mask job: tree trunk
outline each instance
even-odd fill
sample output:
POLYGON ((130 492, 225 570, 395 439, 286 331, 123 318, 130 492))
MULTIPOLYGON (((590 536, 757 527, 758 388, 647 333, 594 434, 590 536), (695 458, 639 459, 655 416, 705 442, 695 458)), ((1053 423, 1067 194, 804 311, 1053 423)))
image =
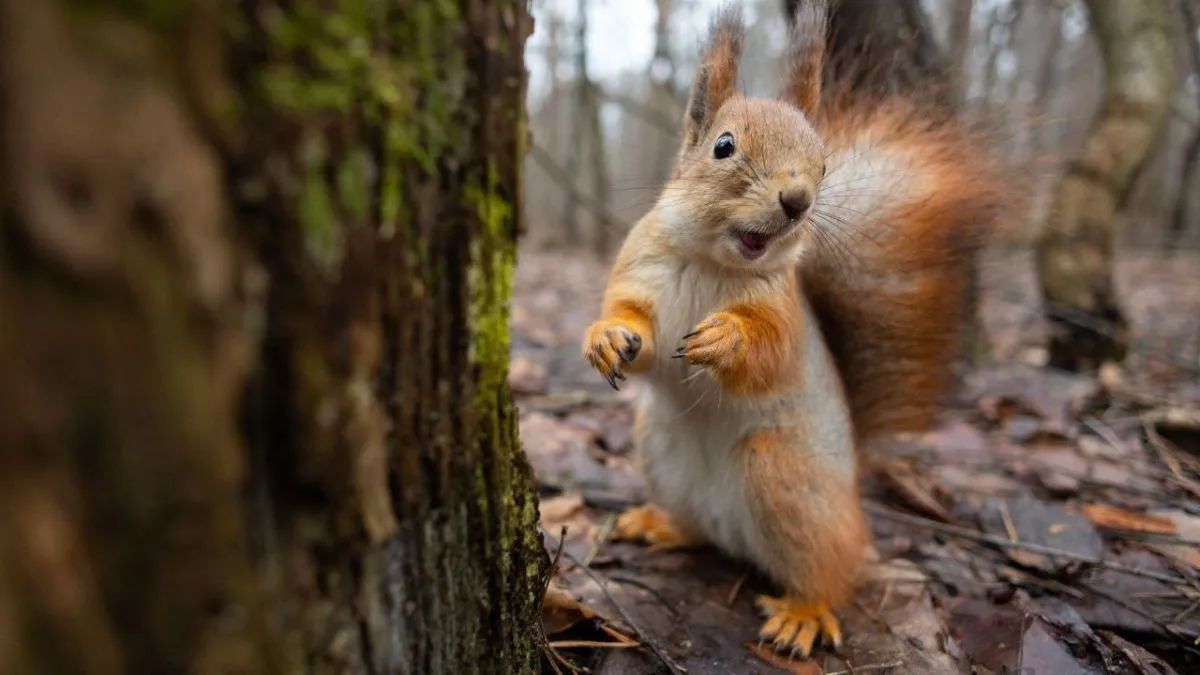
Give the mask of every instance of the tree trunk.
POLYGON ((523 148, 523 44, 530 27, 523 1, 392 0, 104 3, 0 1, 0 411, 0 673, 404 673, 533 672, 537 666, 535 634, 543 559, 528 468, 520 454, 505 376, 508 354, 507 311, 523 148))
MULTIPOLYGON (((877 2, 873 0, 842 0, 832 4, 829 41, 829 80, 841 82, 852 82, 853 89, 866 95, 876 96, 895 91, 910 91, 915 88, 933 89, 929 92, 947 102, 952 98, 947 82, 946 59, 940 51, 918 0, 896 0, 892 2, 877 2)), ((790 12, 794 10, 797 0, 784 0, 790 12)))
MULTIPOLYGON (((1177 246, 1183 237, 1188 221, 1190 196, 1200 168, 1200 124, 1193 124, 1190 130, 1191 136, 1186 146, 1180 183, 1169 227, 1167 240, 1169 245, 1177 246)), ((1184 21, 1186 43, 1193 75, 1200 78, 1200 37, 1196 34, 1200 24, 1197 15, 1199 13, 1192 0, 1184 0, 1180 5, 1184 21)))
POLYGON ((974 8, 974 0, 953 0, 948 30, 948 63, 951 70, 954 94, 957 104, 962 105, 967 99, 970 81, 970 74, 968 58, 970 54, 971 38, 971 21, 974 8))
POLYGON ((1126 347, 1126 323, 1115 298, 1112 275, 1115 217, 1158 132, 1171 99, 1173 84, 1173 56, 1162 2, 1126 2, 1122 0, 1088 0, 1091 20, 1106 67, 1106 94, 1098 117, 1094 121, 1079 158, 1070 164, 1058 186, 1038 250, 1038 268, 1047 318, 1051 325, 1050 364, 1071 369, 1094 368, 1106 360, 1122 358, 1126 347))

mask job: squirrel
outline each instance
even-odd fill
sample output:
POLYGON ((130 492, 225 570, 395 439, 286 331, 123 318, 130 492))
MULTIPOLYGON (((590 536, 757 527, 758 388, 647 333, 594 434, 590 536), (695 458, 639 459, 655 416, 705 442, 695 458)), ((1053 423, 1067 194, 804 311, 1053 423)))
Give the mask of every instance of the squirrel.
POLYGON ((817 638, 836 650, 843 636, 834 611, 851 597, 872 544, 857 486, 859 449, 884 434, 929 427, 957 355, 973 253, 1002 205, 999 177, 967 123, 919 93, 856 89, 855 77, 833 82, 825 48, 829 26, 826 1, 806 0, 792 18, 785 84, 779 100, 747 98, 735 89, 744 31, 739 10, 728 6, 716 14, 690 90, 677 165, 653 208, 629 231, 612 270, 600 318, 585 331, 582 355, 615 389, 628 373, 644 377, 633 433, 652 502, 620 514, 614 535, 666 548, 709 544, 753 563, 783 589, 783 596, 755 599, 765 618, 759 637, 807 658, 817 638))

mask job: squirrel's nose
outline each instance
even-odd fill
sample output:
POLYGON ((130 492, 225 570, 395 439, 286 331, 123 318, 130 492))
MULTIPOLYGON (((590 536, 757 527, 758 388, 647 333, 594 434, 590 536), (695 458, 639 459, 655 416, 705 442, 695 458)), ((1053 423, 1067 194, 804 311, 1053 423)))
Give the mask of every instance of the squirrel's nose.
POLYGON ((780 204, 784 212, 788 219, 793 220, 803 215, 811 205, 812 201, 812 196, 810 191, 804 187, 795 187, 781 191, 778 196, 780 204))

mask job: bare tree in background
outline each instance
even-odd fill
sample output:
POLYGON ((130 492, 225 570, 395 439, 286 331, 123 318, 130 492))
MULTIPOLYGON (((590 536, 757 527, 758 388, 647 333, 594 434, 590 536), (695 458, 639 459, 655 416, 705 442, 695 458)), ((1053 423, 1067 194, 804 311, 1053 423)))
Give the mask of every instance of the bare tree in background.
MULTIPOLYGON (((676 4, 675 0, 656 0, 657 14, 655 29, 655 48, 650 70, 652 80, 651 103, 652 109, 660 111, 678 111, 680 95, 676 88, 677 68, 671 46, 671 17, 676 4)), ((673 164, 677 148, 677 139, 674 134, 661 132, 655 134, 656 141, 652 150, 655 169, 654 175, 666 179, 673 164)), ((673 121, 678 115, 669 115, 673 121)))
POLYGON ((589 28, 586 0, 578 0, 576 12, 576 70, 575 77, 576 97, 575 114, 571 117, 569 143, 565 145, 567 154, 564 177, 573 186, 567 192, 563 221, 567 242, 575 244, 587 240, 598 255, 606 255, 611 247, 613 225, 606 210, 588 209, 594 226, 585 234, 579 226, 579 214, 582 196, 578 189, 579 177, 585 168, 591 184, 590 194, 594 199, 603 200, 611 191, 605 140, 601 123, 601 99, 598 84, 592 80, 588 62, 587 45, 589 28))
MULTIPOLYGON (((568 149, 565 161, 565 177, 575 185, 581 169, 582 155, 580 144, 575 140, 581 137, 579 125, 585 119, 590 97, 587 67, 587 54, 586 50, 588 27, 586 7, 586 0, 578 0, 576 7, 575 64, 575 90, 573 114, 567 118, 567 136, 572 141, 564 145, 568 149)), ((580 196, 576 190, 569 190, 566 195, 561 223, 563 238, 569 245, 576 245, 583 240, 579 220, 580 196)))
POLYGON ((1200 40, 1198 15, 1200 11, 1196 5, 1196 0, 1179 0, 1184 22, 1186 47, 1195 81, 1197 113, 1192 119, 1191 137, 1186 146, 1182 176, 1169 227, 1168 243, 1175 244, 1179 242, 1187 228, 1187 219, 1191 202, 1192 187, 1196 184, 1197 174, 1200 169, 1200 40))
POLYGON ((76 3, 65 0, 0 0, 0 586, 0 672, 13 674, 230 673, 533 673, 539 667, 536 634, 544 559, 531 478, 516 439, 516 417, 505 382, 509 354, 507 302, 520 202, 520 167, 525 139, 523 46, 530 27, 523 0, 401 0, 387 3, 239 2, 76 3))
POLYGON ((1106 360, 1123 358, 1127 340, 1126 320, 1116 301, 1113 280, 1113 250, 1116 215, 1154 141, 1172 97, 1174 60, 1161 1, 1088 0, 1091 22, 1105 63, 1106 91, 1103 105, 1089 132, 1080 156, 1067 167, 1055 194, 1037 254, 1042 295, 1052 332, 1049 345, 1051 365, 1074 369, 1095 367, 1106 360))
POLYGON ((969 83, 968 57, 970 52, 971 38, 971 23, 974 7, 974 0, 951 0, 947 46, 948 44, 948 65, 951 70, 955 98, 960 105, 966 100, 969 83))

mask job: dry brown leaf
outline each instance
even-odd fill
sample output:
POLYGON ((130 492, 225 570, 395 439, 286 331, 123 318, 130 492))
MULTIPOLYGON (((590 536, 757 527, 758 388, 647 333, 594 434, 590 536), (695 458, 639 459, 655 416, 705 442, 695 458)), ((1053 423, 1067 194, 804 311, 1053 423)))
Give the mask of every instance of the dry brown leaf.
POLYGON ((545 634, 549 636, 563 631, 580 622, 594 618, 595 614, 590 608, 583 604, 564 588, 552 582, 548 588, 543 599, 542 616, 542 621, 545 634))
POLYGON ((1097 633, 1128 657, 1139 669, 1141 673, 1157 673, 1161 675, 1175 675, 1176 671, 1171 666, 1155 655, 1143 648, 1126 640, 1113 632, 1099 629, 1097 633))
POLYGON ((744 646, 749 651, 765 662, 775 667, 796 675, 823 675, 823 668, 812 659, 800 660, 792 659, 775 652, 769 643, 760 645, 754 642, 747 642, 744 646))
POLYGON ((925 469, 914 460, 899 458, 890 458, 875 462, 873 469, 886 485, 911 508, 922 514, 935 518, 948 523, 952 518, 941 501, 945 498, 945 491, 925 469))
POLYGON ((546 366, 527 355, 518 355, 510 361, 508 377, 509 384, 514 394, 540 394, 545 393, 547 385, 547 371, 546 366))
POLYGON ((1105 504, 1085 504, 1081 508, 1085 516, 1094 524, 1100 527, 1117 530, 1163 534, 1176 534, 1178 530, 1174 523, 1170 519, 1137 512, 1105 504))
MULTIPOLYGON (((1151 541, 1146 543, 1150 548, 1161 554, 1190 566, 1195 569, 1200 570, 1200 549, 1190 545, 1151 541)), ((1194 516, 1179 510, 1163 510, 1154 512, 1154 516, 1169 520, 1175 527, 1179 535, 1190 540, 1200 540, 1200 517, 1194 516)))
POLYGON ((583 505, 582 495, 578 492, 568 492, 556 496, 540 500, 539 509, 541 521, 547 528, 568 519, 579 511, 583 505))

